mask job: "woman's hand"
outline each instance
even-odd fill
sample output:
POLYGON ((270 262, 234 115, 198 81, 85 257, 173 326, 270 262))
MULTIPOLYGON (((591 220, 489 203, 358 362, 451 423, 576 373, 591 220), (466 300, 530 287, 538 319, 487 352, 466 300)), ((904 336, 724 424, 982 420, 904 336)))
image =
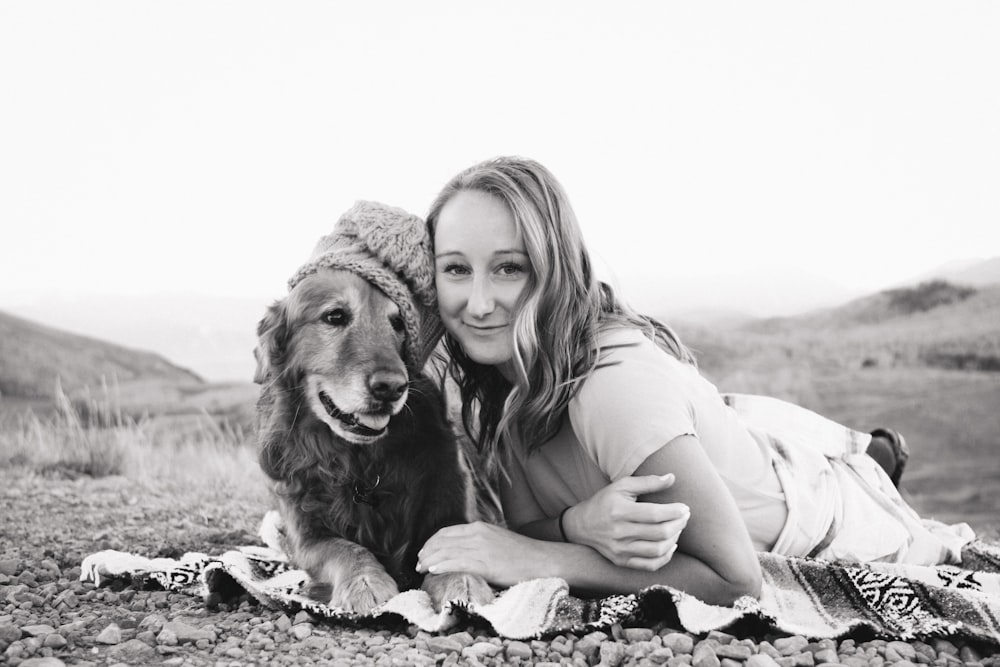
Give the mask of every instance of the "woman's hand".
POLYGON ((545 543, 513 532, 498 526, 482 522, 459 524, 442 528, 430 537, 418 554, 417 571, 423 573, 463 572, 480 575, 493 585, 507 587, 532 578, 551 576, 546 570, 547 560, 542 553, 545 548, 545 543))
POLYGON ((673 485, 675 479, 673 473, 661 476, 650 475, 626 477, 610 484, 586 500, 570 508, 563 517, 563 526, 570 541, 590 546, 616 565, 655 572, 670 561, 676 549, 678 537, 687 524, 690 514, 689 506, 679 503, 638 502, 639 496, 662 491, 673 485))

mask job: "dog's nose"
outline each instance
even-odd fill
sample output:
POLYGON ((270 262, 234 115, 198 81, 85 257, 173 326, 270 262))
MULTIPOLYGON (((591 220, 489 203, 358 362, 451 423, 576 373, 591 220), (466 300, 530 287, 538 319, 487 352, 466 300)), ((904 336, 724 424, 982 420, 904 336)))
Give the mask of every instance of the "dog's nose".
POLYGON ((405 376, 399 373, 387 371, 377 371, 370 376, 369 381, 369 389, 373 397, 382 401, 394 401, 399 399, 403 394, 407 387, 407 381, 405 376))

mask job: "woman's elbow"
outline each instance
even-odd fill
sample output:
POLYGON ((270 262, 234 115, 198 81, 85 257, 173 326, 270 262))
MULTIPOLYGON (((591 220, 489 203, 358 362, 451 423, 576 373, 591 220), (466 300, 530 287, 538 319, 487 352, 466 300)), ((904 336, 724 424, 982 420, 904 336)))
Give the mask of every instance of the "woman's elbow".
POLYGON ((720 593, 721 600, 716 603, 725 606, 732 606, 740 597, 749 596, 759 600, 762 588, 762 575, 759 562, 756 558, 747 567, 741 568, 740 572, 724 580, 723 589, 720 593))

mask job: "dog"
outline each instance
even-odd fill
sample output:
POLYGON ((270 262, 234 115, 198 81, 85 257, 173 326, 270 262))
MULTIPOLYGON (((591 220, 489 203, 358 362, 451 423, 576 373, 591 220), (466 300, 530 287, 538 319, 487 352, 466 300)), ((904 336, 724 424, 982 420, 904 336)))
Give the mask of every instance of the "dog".
POLYGON ((425 375, 409 371, 402 355, 407 332, 396 304, 367 280, 347 270, 322 268, 298 283, 285 299, 272 304, 258 326, 257 372, 254 380, 262 385, 257 412, 261 467, 270 479, 284 528, 284 546, 292 562, 312 577, 310 596, 353 613, 367 614, 403 590, 423 587, 437 610, 450 599, 482 604, 494 597, 485 579, 470 574, 428 574, 422 578, 416 571, 417 552, 438 528, 475 519, 475 499, 458 442, 447 419, 441 388, 425 375))

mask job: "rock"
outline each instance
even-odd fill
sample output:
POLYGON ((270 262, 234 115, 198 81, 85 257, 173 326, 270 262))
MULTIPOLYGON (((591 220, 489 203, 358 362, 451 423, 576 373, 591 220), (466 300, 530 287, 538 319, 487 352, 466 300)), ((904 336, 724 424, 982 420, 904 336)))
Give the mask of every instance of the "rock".
POLYGON ((815 662, 819 664, 826 663, 836 663, 840 662, 836 651, 827 647, 826 649, 821 649, 814 653, 815 662))
POLYGON ((43 642, 43 646, 48 648, 59 649, 65 647, 68 642, 61 634, 55 633, 46 636, 43 642))
POLYGON ((0 642, 13 642, 19 640, 22 635, 21 629, 10 623, 0 623, 0 642))
POLYGON ((311 635, 313 631, 313 626, 309 623, 300 623, 291 627, 291 634, 300 641, 305 639, 311 635))
POLYGON ((22 667, 65 667, 65 663, 60 659, 53 657, 36 657, 24 660, 18 664, 22 667))
POLYGON ((946 654, 958 657, 959 652, 958 648, 951 642, 945 639, 939 639, 935 641, 934 646, 935 651, 939 654, 946 654))
POLYGON ((599 650, 600 660, 601 663, 610 667, 618 667, 622 662, 626 654, 626 649, 625 645, 617 641, 607 641, 602 643, 599 650))
POLYGON ((761 641, 758 645, 758 653, 763 653, 776 660, 782 656, 780 652, 768 641, 761 641))
POLYGON ((665 664, 674 657, 673 651, 667 647, 660 647, 653 650, 648 656, 649 660, 658 664, 665 664))
POLYGON ((574 647, 575 651, 579 651, 589 663, 595 663, 603 641, 606 641, 606 634, 604 640, 596 636, 592 633, 587 635, 576 641, 574 647))
POLYGON ((743 667, 744 662, 729 658, 721 658, 720 661, 721 667, 743 667))
POLYGON ((959 657, 963 663, 969 664, 967 663, 981 662, 982 658, 976 650, 966 644, 960 648, 959 657))
POLYGON ((779 651, 782 656, 787 657, 793 656, 802 652, 807 647, 809 643, 807 639, 799 635, 794 636, 778 638, 774 640, 773 645, 775 649, 779 651))
POLYGON ((131 639, 109 648, 107 652, 108 656, 122 662, 133 664, 146 664, 153 660, 157 654, 156 650, 147 644, 137 639, 131 639))
POLYGON ((427 640, 428 650, 434 653, 453 653, 460 654, 463 648, 461 644, 448 636, 432 636, 427 640))
POLYGON ((652 629, 644 628, 627 628, 623 630, 624 638, 630 643, 635 643, 645 641, 651 641, 655 634, 652 629))
POLYGON ((721 667, 721 662, 715 653, 711 644, 705 641, 701 641, 694 648, 692 659, 692 665, 695 667, 721 667))
POLYGON ((778 667, 778 664, 771 655, 764 653, 758 653, 750 656, 746 662, 746 667, 778 667))
POLYGON ((909 644, 910 643, 899 641, 890 641, 886 647, 887 653, 889 649, 894 650, 901 658, 911 662, 916 660, 917 653, 914 647, 909 644))
POLYGON ((213 632, 195 627, 180 621, 167 621, 163 627, 164 631, 169 630, 174 633, 178 644, 190 643, 194 643, 200 639, 205 639, 210 641, 214 641, 215 637, 213 632))
POLYGON ((464 648, 473 644, 474 640, 472 636, 467 632, 464 631, 450 634, 450 638, 457 642, 464 648))
POLYGON ((715 652, 720 659, 725 658, 741 661, 745 661, 752 655, 752 651, 746 645, 729 644, 719 646, 715 652))
POLYGON ((505 651, 508 659, 519 658, 523 660, 530 660, 533 656, 532 649, 526 643, 512 639, 507 645, 505 651))
POLYGON ((716 630, 708 632, 707 639, 717 641, 719 645, 724 645, 732 643, 736 639, 733 635, 716 630))
POLYGON ((2 559, 0 562, 0 573, 9 577, 13 577, 18 572, 19 566, 19 560, 15 559, 2 559))
POLYGON ((164 627, 157 635, 156 640, 158 645, 165 646, 176 646, 178 643, 178 638, 175 632, 168 628, 164 627))
POLYGON ((297 613, 292 621, 292 625, 297 625, 303 623, 314 623, 314 620, 312 616, 307 610, 302 610, 297 613))
POLYGON ((138 625, 138 630, 148 630, 158 634, 161 631, 166 620, 165 616, 158 614, 149 614, 140 621, 138 625))
POLYGON ((121 629, 117 624, 112 623, 107 626, 97 635, 96 640, 97 642, 108 645, 115 645, 121 643, 122 639, 121 629))
POLYGON ((470 658, 481 661, 484 658, 488 658, 493 657, 501 651, 501 647, 489 642, 477 642, 462 649, 462 658, 470 658))
POLYGON ((25 625, 21 627, 21 631, 29 636, 34 637, 47 635, 55 632, 55 628, 46 624, 35 624, 31 625, 25 625))
POLYGON ((283 632, 287 632, 291 628, 292 624, 291 620, 286 614, 282 614, 275 623, 277 629, 283 632))
POLYGON ((692 653, 694 646, 694 640, 690 635, 686 634, 673 632, 662 637, 663 645, 672 650, 675 655, 692 653))

